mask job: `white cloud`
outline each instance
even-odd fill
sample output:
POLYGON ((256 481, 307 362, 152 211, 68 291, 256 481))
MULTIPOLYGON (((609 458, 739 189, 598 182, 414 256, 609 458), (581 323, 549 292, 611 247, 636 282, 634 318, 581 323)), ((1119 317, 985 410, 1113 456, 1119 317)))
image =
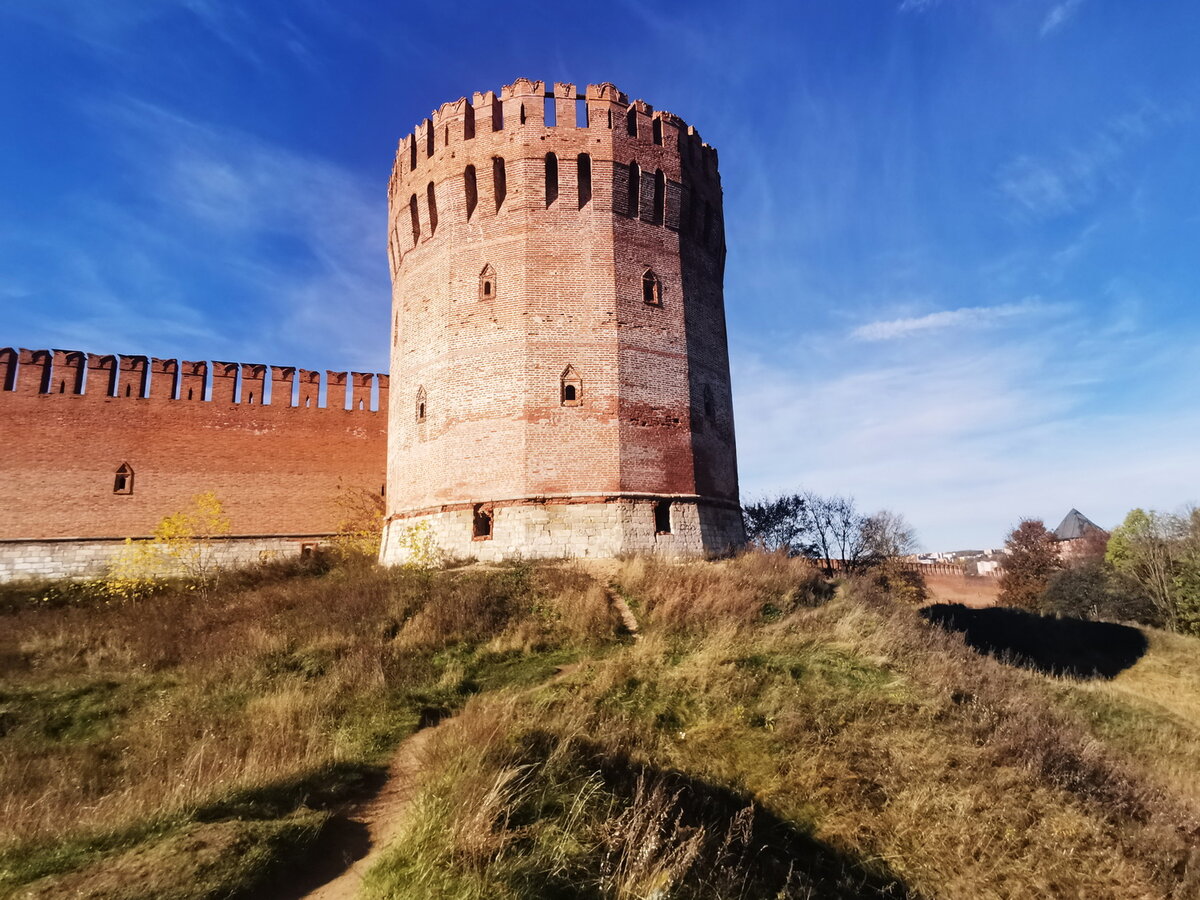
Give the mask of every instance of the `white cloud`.
POLYGON ((1056 31, 1074 17, 1083 3, 1083 0, 1064 0, 1055 4, 1048 12, 1041 26, 1040 35, 1044 38, 1056 31))
POLYGON ((939 4, 942 0, 902 0, 898 11, 905 12, 922 12, 939 4))
POLYGON ((734 381, 738 445, 743 494, 747 496, 800 488, 855 495, 864 509, 891 508, 903 513, 915 524, 926 546, 937 549, 999 545, 1008 527, 1027 514, 1057 520, 1073 505, 1104 525, 1113 523, 1136 504, 1169 508, 1196 498, 1189 459, 1200 436, 1200 410, 1186 398, 1200 391, 1200 351, 1160 335, 1135 336, 1092 314, 1059 307, 1059 316, 1006 332, 938 334, 939 340, 885 343, 863 353, 863 344, 831 343, 819 355, 781 352, 769 357, 734 347, 734 381))
POLYGON ((1176 121, 1180 114, 1146 101, 1137 109, 1110 118, 1088 138, 1052 157, 1039 157, 1027 154, 1021 154, 1001 168, 997 180, 1000 191, 1014 201, 1022 212, 1037 218, 1050 218, 1079 210, 1093 201, 1104 189, 1121 182, 1121 164, 1132 147, 1150 138, 1162 128, 1176 121))
POLYGON ((979 328, 1009 319, 1029 317, 1054 311, 1055 307, 1051 307, 1035 301, 1026 301, 1021 303, 982 307, 967 307, 936 312, 922 316, 872 322, 855 328, 850 335, 855 339, 865 341, 887 341, 911 336, 915 334, 954 329, 979 328))

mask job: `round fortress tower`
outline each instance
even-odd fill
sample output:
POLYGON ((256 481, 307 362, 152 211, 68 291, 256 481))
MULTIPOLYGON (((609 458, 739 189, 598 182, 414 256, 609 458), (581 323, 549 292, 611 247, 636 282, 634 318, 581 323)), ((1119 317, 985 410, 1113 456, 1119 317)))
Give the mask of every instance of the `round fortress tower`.
POLYGON ((610 84, 589 85, 584 96, 565 83, 546 93, 543 83, 520 79, 504 89, 445 104, 401 142, 389 185, 389 249, 393 294, 386 529, 380 558, 387 564, 404 561, 412 525, 426 522, 439 547, 449 554, 490 560, 511 557, 611 556, 632 551, 684 556, 718 553, 743 543, 722 289, 725 247, 717 153, 677 117, 628 98, 610 84))

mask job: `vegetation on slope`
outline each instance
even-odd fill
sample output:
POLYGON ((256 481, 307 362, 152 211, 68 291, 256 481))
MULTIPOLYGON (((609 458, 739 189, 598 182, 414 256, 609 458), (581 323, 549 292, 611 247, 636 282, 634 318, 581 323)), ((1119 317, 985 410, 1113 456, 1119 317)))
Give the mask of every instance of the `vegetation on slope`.
POLYGON ((563 569, 516 566, 490 571, 426 572, 353 567, 308 574, 278 570, 199 600, 190 591, 167 591, 137 603, 111 604, 72 590, 37 591, 35 596, 69 597, 71 605, 46 608, 10 602, 0 634, 0 892, 33 883, 32 896, 223 897, 246 892, 315 840, 333 807, 378 783, 392 747, 423 723, 455 710, 472 694, 500 685, 541 680, 582 652, 598 653, 615 628, 605 596, 583 575, 563 569))
POLYGON ((362 887, 373 898, 1197 897, 1200 889, 1200 666, 1195 639, 1150 630, 1147 653, 1110 680, 1057 679, 980 654, 866 581, 833 586, 800 559, 750 554, 718 563, 541 564, 422 573, 348 569, 231 584, 206 602, 168 593, 135 605, 23 609, 5 616, 0 634, 0 889, 31 896, 180 897, 265 896, 261 884, 285 880, 297 852, 314 844, 339 801, 369 787, 396 744, 425 721, 453 712, 427 744, 420 784, 395 839, 362 887), (640 641, 619 637, 608 591, 624 596, 641 621, 640 641))

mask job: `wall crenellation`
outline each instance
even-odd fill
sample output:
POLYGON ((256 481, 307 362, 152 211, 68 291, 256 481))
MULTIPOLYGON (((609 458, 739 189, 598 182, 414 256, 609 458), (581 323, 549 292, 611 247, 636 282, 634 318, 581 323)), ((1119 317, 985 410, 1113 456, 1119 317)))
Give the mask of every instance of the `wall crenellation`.
POLYGON ((0 348, 0 403, 6 393, 52 397, 86 397, 96 399, 136 399, 247 405, 267 405, 278 408, 314 408, 366 412, 387 411, 388 376, 374 373, 326 371, 323 378, 320 372, 281 366, 219 361, 191 361, 132 355, 101 355, 72 350, 50 349, 0 348), (328 399, 323 406, 320 402, 322 387, 328 399), (299 373, 299 395, 295 394, 299 373))
POLYGON ((705 181, 715 181, 717 172, 717 150, 703 141, 698 131, 673 113, 655 110, 652 105, 640 99, 629 102, 627 95, 609 83, 591 84, 581 94, 573 83, 555 83, 548 92, 544 82, 521 78, 502 88, 498 97, 493 91, 475 92, 469 102, 466 97, 444 103, 399 141, 389 184, 389 196, 407 192, 429 162, 446 153, 456 153, 462 143, 478 141, 492 148, 502 148, 523 133, 560 129, 607 131, 623 139, 631 150, 639 144, 671 146, 705 181), (548 104, 554 110, 555 124, 547 124, 545 111, 548 104), (576 114, 582 105, 583 117, 576 114))

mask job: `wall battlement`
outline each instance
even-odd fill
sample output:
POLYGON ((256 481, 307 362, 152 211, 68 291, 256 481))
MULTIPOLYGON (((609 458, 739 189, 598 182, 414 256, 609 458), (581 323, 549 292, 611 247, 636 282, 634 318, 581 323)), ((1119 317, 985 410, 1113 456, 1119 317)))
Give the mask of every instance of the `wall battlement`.
POLYGON ((616 213, 644 226, 665 228, 723 258, 722 202, 716 151, 679 117, 640 100, 631 101, 612 84, 589 85, 581 95, 571 83, 558 83, 548 92, 543 82, 519 79, 496 94, 490 91, 445 103, 400 141, 389 183, 389 251, 393 273, 407 252, 434 235, 440 225, 550 208, 616 213))
POLYGON ((6 395, 144 400, 269 406, 279 409, 323 409, 373 413, 387 410, 389 376, 375 373, 326 371, 323 380, 320 372, 292 367, 217 361, 191 361, 132 355, 100 355, 71 350, 0 347, 0 403, 6 395))

